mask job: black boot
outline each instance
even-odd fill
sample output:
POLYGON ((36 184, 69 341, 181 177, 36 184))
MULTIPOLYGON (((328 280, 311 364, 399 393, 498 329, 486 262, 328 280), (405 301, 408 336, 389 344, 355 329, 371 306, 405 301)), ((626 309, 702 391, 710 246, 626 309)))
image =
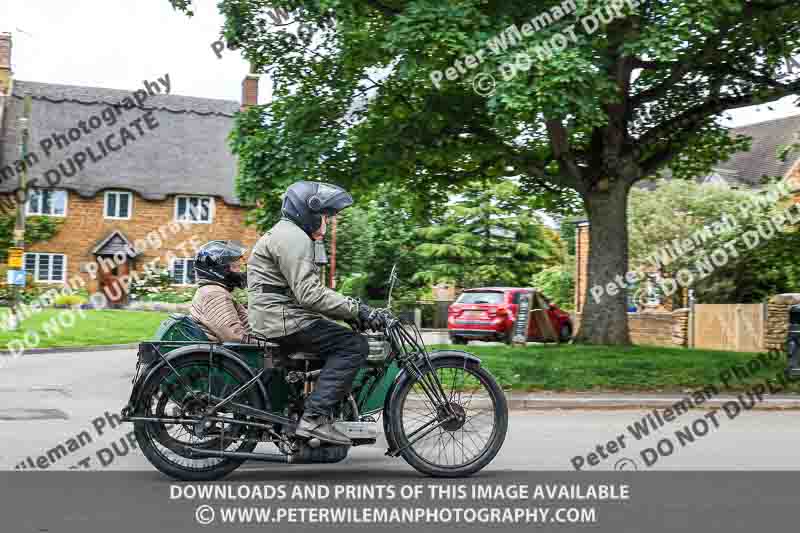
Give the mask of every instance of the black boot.
POLYGON ((350 439, 334 427, 331 421, 327 416, 310 413, 302 417, 295 431, 296 436, 308 438, 316 438, 322 441, 339 445, 351 445, 350 439))

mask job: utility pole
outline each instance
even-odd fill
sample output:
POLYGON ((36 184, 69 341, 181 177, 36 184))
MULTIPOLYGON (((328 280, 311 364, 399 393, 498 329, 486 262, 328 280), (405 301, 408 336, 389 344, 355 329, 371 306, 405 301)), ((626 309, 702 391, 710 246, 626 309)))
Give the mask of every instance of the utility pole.
POLYGON ((330 289, 335 289, 336 287, 335 270, 336 272, 336 247, 337 225, 337 218, 335 215, 332 217, 331 244, 330 274, 329 285, 330 289))
MULTIPOLYGON (((26 94, 23 101, 23 116, 18 119, 20 135, 19 140, 20 166, 21 170, 18 174, 18 184, 15 228, 13 234, 14 245, 24 253, 25 223, 25 203, 27 199, 26 189, 27 181, 27 165, 28 147, 30 135, 30 120, 32 104, 32 99, 30 95, 26 94)), ((12 287, 12 311, 10 315, 10 329, 17 329, 20 321, 13 311, 20 301, 20 286, 15 283, 12 287)), ((24 270, 24 261, 22 266, 24 270)))

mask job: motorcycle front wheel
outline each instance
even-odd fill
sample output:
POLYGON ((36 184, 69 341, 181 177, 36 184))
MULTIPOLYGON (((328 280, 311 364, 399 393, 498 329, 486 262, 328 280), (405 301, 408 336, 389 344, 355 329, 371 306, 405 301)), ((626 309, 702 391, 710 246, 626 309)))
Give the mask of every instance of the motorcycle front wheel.
POLYGON ((419 439, 429 428, 446 419, 450 411, 444 401, 435 406, 426 385, 430 381, 408 375, 393 392, 386 415, 387 428, 391 434, 390 442, 398 447, 404 460, 421 473, 437 477, 461 477, 473 474, 488 465, 498 453, 505 439, 508 423, 508 411, 505 395, 496 380, 487 369, 468 366, 462 356, 434 358, 425 374, 429 378, 432 371, 437 375, 450 408, 460 415, 460 419, 446 422, 419 439))

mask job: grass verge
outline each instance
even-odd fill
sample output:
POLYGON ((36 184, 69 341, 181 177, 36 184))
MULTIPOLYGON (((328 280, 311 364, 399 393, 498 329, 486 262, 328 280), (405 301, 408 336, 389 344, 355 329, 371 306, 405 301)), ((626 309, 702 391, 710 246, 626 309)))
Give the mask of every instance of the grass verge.
MULTIPOLYGON (((26 333, 30 342, 27 348, 37 348, 104 345, 133 343, 152 338, 160 323, 167 317, 168 313, 142 311, 114 310, 86 310, 76 311, 64 309, 44 309, 23 321, 19 329, 15 331, 0 330, 0 350, 8 350, 18 345, 10 343, 15 340, 24 340, 26 333), (35 335, 38 335, 39 341, 34 347, 35 335)), ((0 318, 6 317, 7 309, 0 309, 0 318)))
MULTIPOLYGON (((774 378, 785 369, 786 361, 785 356, 763 356, 770 364, 759 363, 759 368, 740 379, 730 377, 727 387, 720 375, 735 365, 747 369, 747 364, 759 355, 754 353, 643 346, 622 347, 577 345, 511 347, 503 345, 477 346, 449 346, 439 345, 430 347, 465 350, 475 354, 500 382, 504 388, 519 391, 556 391, 567 392, 590 391, 615 391, 683 392, 711 385, 720 390, 743 390, 756 383, 763 383, 766 378, 774 378)), ((784 392, 800 392, 800 383, 794 383, 784 392)))

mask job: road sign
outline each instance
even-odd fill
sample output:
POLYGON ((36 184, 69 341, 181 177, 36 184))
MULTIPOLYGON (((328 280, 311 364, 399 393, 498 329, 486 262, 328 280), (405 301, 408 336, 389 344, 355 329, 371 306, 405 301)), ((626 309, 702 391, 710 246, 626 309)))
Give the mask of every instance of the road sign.
POLYGON ((8 250, 8 267, 11 269, 23 269, 23 249, 19 247, 10 247, 8 250))
POLYGON ((25 270, 7 270, 7 284, 12 285, 25 286, 25 270))

